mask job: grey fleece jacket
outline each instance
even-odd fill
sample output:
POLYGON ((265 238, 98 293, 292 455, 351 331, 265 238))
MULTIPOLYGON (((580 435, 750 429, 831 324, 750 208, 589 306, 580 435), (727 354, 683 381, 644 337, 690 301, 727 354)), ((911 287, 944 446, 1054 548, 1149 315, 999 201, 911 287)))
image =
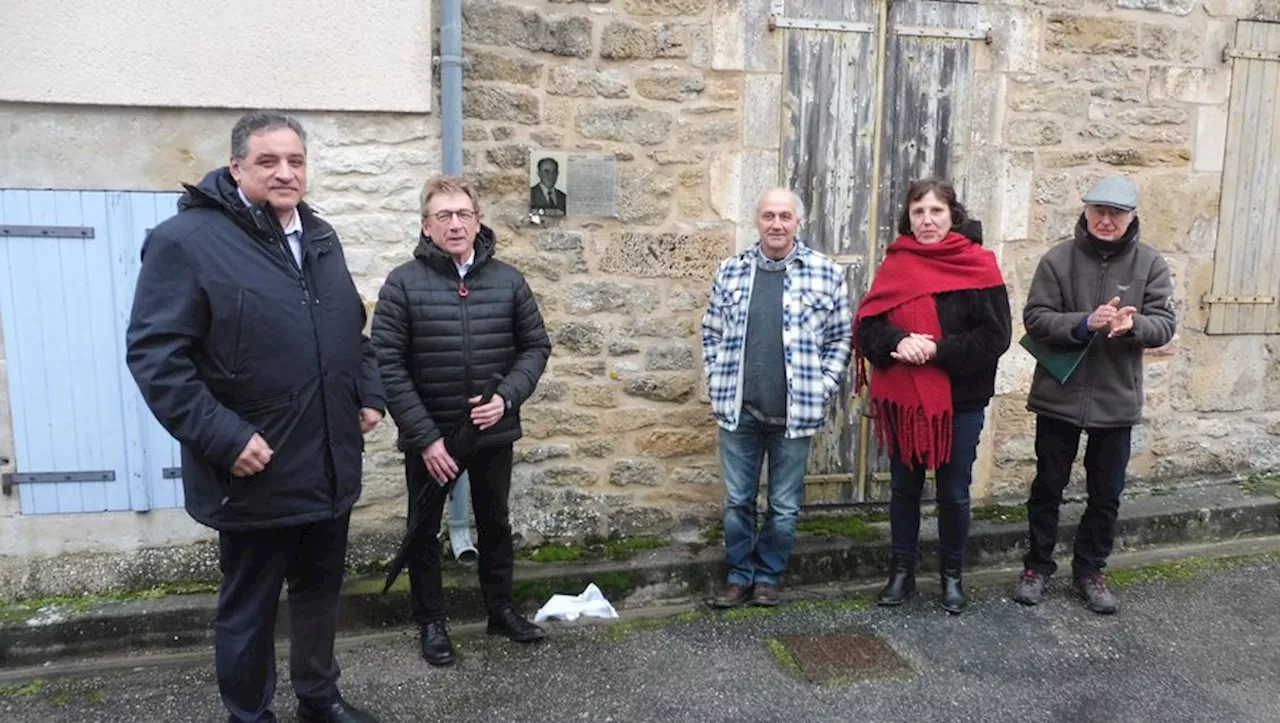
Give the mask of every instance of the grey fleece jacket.
POLYGON ((1041 366, 1037 365, 1028 402, 1028 410, 1085 428, 1108 428, 1132 426, 1141 420, 1143 403, 1143 349, 1163 346, 1173 338, 1177 322, 1171 305, 1172 285, 1168 264, 1159 253, 1136 237, 1122 251, 1104 260, 1090 243, 1082 221, 1077 227, 1075 237, 1052 248, 1038 263, 1022 318, 1029 335, 1043 343, 1068 348, 1083 346, 1090 335, 1081 333, 1083 322, 1096 307, 1119 295, 1122 305, 1137 307, 1132 332, 1119 338, 1108 338, 1106 329, 1097 332, 1082 362, 1065 384, 1061 384, 1041 366))

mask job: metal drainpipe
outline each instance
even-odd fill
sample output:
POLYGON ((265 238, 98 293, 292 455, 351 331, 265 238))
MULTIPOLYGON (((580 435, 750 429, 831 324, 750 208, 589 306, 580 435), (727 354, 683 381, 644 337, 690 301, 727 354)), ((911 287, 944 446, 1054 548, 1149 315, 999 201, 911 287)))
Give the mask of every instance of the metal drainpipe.
POLYGON ((441 0, 440 33, 440 45, 441 109, 443 173, 456 176, 463 174, 462 121, 462 74, 463 66, 462 43, 462 0, 441 0))
MULTIPOLYGON (((463 169, 462 129, 463 125, 462 102, 462 74, 464 62, 462 50, 462 0, 441 0, 440 37, 441 112, 443 173, 453 176, 462 176, 463 169)), ((477 551, 470 537, 469 510, 469 475, 464 472, 456 482, 449 499, 447 516, 451 547, 456 558, 461 562, 474 564, 477 558, 477 551)))

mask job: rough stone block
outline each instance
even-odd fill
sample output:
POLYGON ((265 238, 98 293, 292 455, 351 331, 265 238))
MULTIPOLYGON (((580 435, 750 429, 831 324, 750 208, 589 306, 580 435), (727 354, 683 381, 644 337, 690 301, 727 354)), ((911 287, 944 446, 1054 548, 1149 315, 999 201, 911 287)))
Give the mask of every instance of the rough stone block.
POLYGON ((702 146, 729 143, 736 143, 741 138, 742 124, 740 120, 735 117, 710 121, 681 120, 679 124, 678 141, 683 146, 702 146))
POLYGON ((646 16, 666 16, 699 15, 706 11, 709 6, 709 0, 625 0, 624 8, 628 14, 646 16))
POLYGON ((649 157, 659 165, 690 165, 703 163, 706 159, 706 153, 700 150, 692 149, 680 149, 678 150, 662 150, 650 152, 649 157))
POLYGON ((653 310, 657 303, 657 296, 653 287, 646 285, 626 285, 608 281, 593 280, 574 283, 565 289, 564 296, 565 311, 571 314, 585 314, 621 310, 635 314, 642 314, 653 310))
POLYGON ((1161 25, 1143 25, 1141 35, 1141 54, 1145 57, 1157 60, 1171 61, 1180 58, 1180 45, 1179 30, 1175 28, 1161 25))
POLYGON ((563 147, 565 141, 563 132, 556 130, 551 130, 545 129, 536 131, 530 132, 530 138, 541 147, 546 148, 558 148, 563 147))
POLYGON ((682 403, 687 401, 692 397, 698 386, 697 374, 665 373, 667 374, 646 374, 626 380, 624 391, 627 395, 656 401, 682 403))
POLYGON ((622 325, 619 331, 620 336, 633 337, 668 339, 684 336, 692 336, 695 332, 695 325, 693 321, 686 319, 680 319, 648 317, 629 321, 622 325))
POLYGON ((711 279, 720 262, 731 252, 730 240, 721 232, 685 234, 670 233, 654 234, 633 232, 613 235, 601 260, 601 270, 638 277, 683 278, 705 280, 711 279))
POLYGON ((1086 93, 1083 89, 1071 88, 1056 89, 1046 88, 1042 84, 1021 89, 1009 104, 1009 110, 1031 113, 1038 112, 1055 113, 1071 116, 1078 114, 1080 108, 1086 105, 1087 101, 1086 93))
POLYGON ((562 487, 568 486, 577 487, 587 487, 592 486, 599 480, 599 473, 586 467, 567 465, 550 467, 537 471, 533 477, 533 484, 538 485, 562 487))
POLYGON ((1164 128, 1142 127, 1136 127, 1129 130, 1126 135, 1132 139, 1140 142, 1156 144, 1165 144, 1183 146, 1188 144, 1188 137, 1183 131, 1164 128))
POLYGON ((1187 15, 1201 4, 1200 0, 1117 0, 1117 7, 1125 9, 1147 10, 1181 16, 1187 15))
POLYGON ((680 485, 712 486, 719 483, 721 479, 720 470, 717 465, 678 467, 672 470, 670 478, 673 483, 680 485))
POLYGON ((466 0, 463 7, 463 38, 465 42, 504 47, 510 46, 562 56, 584 58, 589 57, 593 50, 591 18, 584 16, 545 16, 535 11, 492 0, 466 0))
POLYGON ((696 369, 699 363, 699 358, 692 346, 684 343, 672 343, 650 347, 645 354, 645 371, 680 371, 696 369))
POLYGON ((575 361, 569 362, 556 359, 553 354, 554 368, 557 374, 564 376, 598 377, 605 376, 606 366, 603 361, 575 361))
POLYGON ((464 89, 463 101, 464 113, 467 117, 484 120, 512 121, 527 125, 535 125, 539 123, 539 102, 537 97, 528 91, 511 88, 492 86, 471 86, 464 89))
POLYGON ((545 252, 582 251, 584 247, 584 233, 572 231, 553 231, 542 234, 534 242, 538 249, 545 252))
POLYGON ((1124 134, 1124 131, 1112 124, 1108 123, 1092 123, 1087 125, 1080 131, 1079 135, 1086 138, 1105 141, 1112 140, 1124 134))
POLYGON ((1053 13, 1048 18, 1046 25, 1046 46, 1049 50, 1090 55, 1119 55, 1127 57, 1139 56, 1140 25, 1114 16, 1090 17, 1061 13, 1053 13))
POLYGON ((486 159, 492 164, 502 169, 526 169, 529 153, 528 147, 521 144, 511 144, 492 148, 486 149, 486 159))
POLYGON ((464 70, 464 77, 471 80, 504 82, 534 87, 539 84, 544 65, 531 59, 480 49, 466 49, 465 52, 471 62, 464 70))
POLYGON ((610 382, 575 385, 572 390, 572 401, 582 407, 607 408, 617 407, 617 384, 610 382))
POLYGON ((614 440, 607 438, 596 438, 579 442, 575 448, 578 455, 589 458, 604 458, 614 454, 615 446, 614 440))
POLYGON ((534 404, 561 401, 568 395, 568 384, 562 380, 544 376, 539 382, 534 392, 525 403, 534 404))
POLYGON ((589 435, 599 429, 600 420, 595 414, 577 412, 545 405, 533 405, 525 404, 521 411, 522 426, 526 435, 532 438, 541 439, 558 436, 567 436, 576 437, 589 435))
POLYGON ((604 414, 601 423, 601 431, 614 434, 630 432, 653 426, 667 419, 667 415, 663 412, 653 409, 641 407, 629 407, 613 410, 604 414))
POLYGON ((1041 165, 1046 168, 1068 168, 1088 165, 1093 162, 1094 153, 1090 151, 1072 151, 1068 152, 1046 152, 1038 154, 1041 165))
POLYGON ((1186 165, 1190 160, 1190 152, 1183 148, 1170 149, 1166 148, 1114 148, 1097 151, 1096 157, 1101 162, 1117 166, 1135 166, 1142 167, 1186 165))
POLYGON ((568 322, 548 324, 548 329, 554 348, 558 351, 562 350, 574 355, 585 356, 599 356, 603 351, 608 330, 604 325, 594 321, 568 321, 568 322))
POLYGON ((1090 96, 1103 100, 1126 103, 1139 103, 1143 101, 1144 97, 1143 88, 1128 86, 1103 86, 1101 87, 1096 87, 1090 90, 1090 96))
POLYGON ((1181 125, 1187 122, 1191 118, 1187 112, 1177 107, 1160 107, 1136 108, 1120 112, 1117 117, 1120 122, 1128 124, 1151 125, 1181 125))
POLYGON ((1045 146, 1056 145, 1062 142, 1063 135, 1061 126, 1056 121, 1041 119, 1022 119, 1011 121, 1006 130, 1006 140, 1010 145, 1019 146, 1045 146))
POLYGON ((670 513, 660 509, 651 507, 636 507, 628 506, 609 510, 609 534, 624 537, 644 535, 667 535, 674 525, 674 521, 670 513))
POLYGON ((701 75, 663 72, 649 74, 638 77, 635 81, 635 89, 640 96, 651 99, 684 102, 696 98, 705 88, 705 83, 701 75))
POLYGON ((536 464, 550 459, 567 457, 571 455, 572 449, 568 444, 537 444, 528 446, 518 442, 514 454, 514 463, 521 463, 536 464))
POLYGON ((664 458, 709 453, 716 449, 717 434, 712 430, 661 429, 638 433, 636 440, 636 448, 639 453, 648 456, 664 458))
POLYGON ((669 114, 640 106, 626 105, 610 105, 606 106, 583 106, 577 113, 575 125, 578 132, 585 138, 648 145, 655 145, 665 142, 669 136, 673 120, 669 114))
POLYGON ((690 53, 690 34, 687 26, 664 23, 642 25, 621 21, 614 21, 604 28, 601 38, 600 57, 609 60, 647 60, 661 58, 687 58, 690 53))
POLYGON ((637 340, 630 338, 617 338, 610 340, 607 349, 609 356, 625 356, 638 353, 641 347, 637 340))
POLYGON ((620 181, 618 205, 618 220, 625 224, 640 225, 659 225, 667 218, 671 209, 670 198, 675 189, 675 182, 672 178, 661 173, 649 172, 636 173, 624 172, 620 181))
POLYGON ((601 96, 609 98, 625 98, 630 96, 626 79, 621 73, 615 70, 597 71, 591 69, 568 66, 553 67, 548 75, 547 94, 574 97, 592 97, 601 96))
POLYGON ((661 464, 645 459, 622 459, 614 461, 610 468, 608 479, 609 483, 616 486, 662 486, 665 476, 665 470, 661 464))

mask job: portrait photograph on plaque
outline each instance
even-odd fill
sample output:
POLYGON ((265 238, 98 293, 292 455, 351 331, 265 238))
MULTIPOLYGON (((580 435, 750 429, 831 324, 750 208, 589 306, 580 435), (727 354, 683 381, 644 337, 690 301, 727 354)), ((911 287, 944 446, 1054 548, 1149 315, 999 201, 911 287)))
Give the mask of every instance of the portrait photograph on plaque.
POLYGON ((562 217, 566 215, 597 216, 615 216, 617 211, 618 176, 616 159, 613 154, 601 153, 571 152, 560 150, 533 149, 530 153, 530 197, 529 208, 531 216, 548 217, 562 217))

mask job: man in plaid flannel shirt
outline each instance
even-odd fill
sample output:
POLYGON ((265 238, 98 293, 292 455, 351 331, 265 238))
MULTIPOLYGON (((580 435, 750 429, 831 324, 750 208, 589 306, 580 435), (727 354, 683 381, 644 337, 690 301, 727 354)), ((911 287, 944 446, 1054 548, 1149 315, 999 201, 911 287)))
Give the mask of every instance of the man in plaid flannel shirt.
POLYGON ((726 608, 743 604, 776 605, 780 600, 778 585, 792 548, 812 435, 825 426, 827 406, 837 392, 851 356, 851 313, 844 270, 795 238, 804 211, 800 199, 788 189, 774 189, 763 194, 756 207, 761 241, 720 264, 702 323, 704 366, 714 415, 720 427, 719 450, 726 493, 723 523, 728 584, 711 605, 726 608), (758 533, 756 503, 762 462, 766 452, 769 459, 768 517, 758 533))

